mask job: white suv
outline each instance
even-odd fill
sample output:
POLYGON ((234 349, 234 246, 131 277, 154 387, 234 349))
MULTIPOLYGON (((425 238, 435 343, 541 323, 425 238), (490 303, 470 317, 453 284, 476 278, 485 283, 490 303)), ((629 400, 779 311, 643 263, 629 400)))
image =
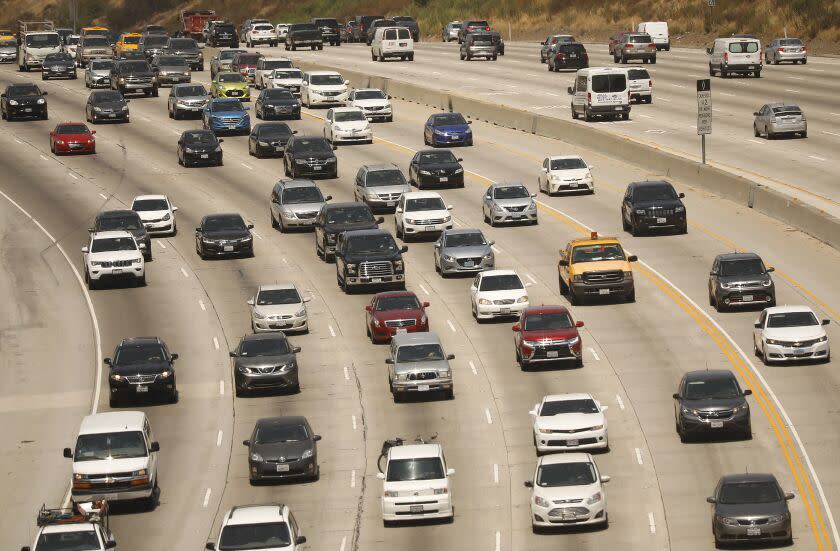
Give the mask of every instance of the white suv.
POLYGON ((212 551, 221 551, 237 549, 283 551, 295 551, 301 549, 306 539, 288 506, 277 503, 273 504, 236 506, 226 512, 223 518, 217 542, 207 542, 206 549, 212 551))
POLYGON ((410 236, 416 236, 433 233, 439 233, 453 227, 452 217, 449 211, 453 209, 452 205, 447 206, 438 192, 432 192, 421 191, 404 193, 396 207, 395 214, 396 235, 406 242, 410 236))
POLYGON ((91 234, 89 244, 82 248, 84 259, 85 272, 84 277, 89 289, 93 290, 98 286, 99 282, 105 279, 131 278, 140 286, 146 286, 145 265, 143 253, 146 247, 145 243, 138 244, 132 234, 126 231, 105 231, 91 234))
POLYGON ((450 477, 455 474, 455 470, 447 467, 442 448, 439 444, 416 444, 390 447, 388 451, 384 471, 376 476, 383 481, 383 490, 381 503, 383 523, 387 526, 396 521, 435 518, 454 519, 454 513, 450 477))
POLYGON ((176 235, 177 231, 177 224, 175 218, 175 213, 179 207, 173 206, 167 195, 141 195, 135 197, 132 202, 131 210, 137 212, 146 228, 147 232, 152 235, 176 235))
POLYGON ((259 23, 251 26, 245 35, 246 43, 248 48, 252 48, 256 45, 261 44, 268 44, 273 47, 276 47, 278 43, 278 36, 275 27, 269 23, 259 23))

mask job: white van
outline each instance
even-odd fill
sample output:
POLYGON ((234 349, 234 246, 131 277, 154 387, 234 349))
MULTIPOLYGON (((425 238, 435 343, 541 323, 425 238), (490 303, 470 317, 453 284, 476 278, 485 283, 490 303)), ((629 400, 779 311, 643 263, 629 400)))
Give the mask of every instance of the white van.
POLYGON ((757 38, 730 38, 717 38, 712 48, 706 49, 709 56, 709 76, 715 76, 717 72, 724 79, 732 74, 752 75, 756 78, 760 78, 763 62, 763 53, 760 42, 757 38))
POLYGON ((646 33, 651 36, 656 46, 657 50, 661 50, 670 51, 670 40, 668 26, 667 22, 643 22, 638 24, 637 28, 637 32, 646 33))
POLYGON ((447 467, 442 448, 439 444, 417 444, 396 446, 389 448, 384 472, 378 473, 378 478, 383 480, 382 507, 383 523, 387 526, 396 521, 404 521, 437 518, 451 519, 455 517, 452 501, 452 489, 449 478, 455 474, 455 470, 447 467))
POLYGON ((414 57, 414 43, 409 29, 405 27, 381 27, 376 29, 374 37, 371 44, 371 54, 374 61, 383 61, 389 57, 393 58, 397 57, 403 60, 413 61, 414 57))
POLYGON ((157 454, 160 445, 154 439, 146 413, 138 411, 120 411, 94 414, 83 418, 74 449, 64 448, 64 456, 73 460, 71 496, 76 503, 101 500, 116 501, 143 500, 149 509, 153 509, 157 502, 157 454))
POLYGON ((572 95, 571 108, 572 119, 577 119, 581 116, 587 121, 591 121, 595 116, 628 120, 630 113, 630 92, 628 81, 627 69, 608 67, 595 67, 578 70, 573 86, 568 87, 568 93, 572 95))

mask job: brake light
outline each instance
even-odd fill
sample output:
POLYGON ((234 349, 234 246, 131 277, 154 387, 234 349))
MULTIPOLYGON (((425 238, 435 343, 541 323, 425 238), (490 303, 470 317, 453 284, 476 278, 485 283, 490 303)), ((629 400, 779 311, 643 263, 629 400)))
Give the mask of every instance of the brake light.
POLYGON ((807 52, 807 47, 802 46, 804 47, 801 48, 802 52, 807 52))
POLYGON ((778 49, 777 47, 777 52, 784 52, 785 49, 781 47, 779 47, 778 49))
POLYGON ((491 30, 489 26, 485 27, 486 32, 487 31, 490 31, 491 30))
POLYGON ((583 59, 588 59, 588 53, 586 52, 584 52, 581 54, 583 59))
POLYGON ((631 43, 627 43, 626 46, 628 48, 632 48, 635 46, 631 43))
POLYGON ((760 61, 763 61, 763 56, 764 52, 762 51, 759 52, 760 56, 759 57, 760 61))
POLYGON ((587 102, 590 106, 591 104, 591 92, 587 92, 587 102))
POLYGON ((647 47, 651 48, 655 48, 655 44, 653 43, 651 43, 647 45, 649 46, 647 47))
POLYGON ((652 88, 652 80, 649 80, 649 88, 652 88))
POLYGON ((628 103, 630 102, 631 98, 631 93, 629 89, 628 91, 628 103))
POLYGON ((724 63, 728 63, 728 52, 724 52, 724 63))

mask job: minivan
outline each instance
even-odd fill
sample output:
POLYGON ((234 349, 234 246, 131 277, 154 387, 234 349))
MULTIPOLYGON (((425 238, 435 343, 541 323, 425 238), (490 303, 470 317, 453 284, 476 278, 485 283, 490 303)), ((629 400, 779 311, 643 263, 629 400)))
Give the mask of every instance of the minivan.
POLYGON ((577 71, 573 86, 568 87, 567 92, 572 96, 571 107, 572 119, 578 119, 581 115, 585 121, 590 121, 597 116, 628 120, 630 113, 630 93, 626 69, 607 67, 594 67, 577 71))
POLYGON ((381 503, 383 523, 388 526, 397 521, 436 519, 450 520, 454 518, 454 512, 450 479, 455 473, 454 468, 448 468, 441 444, 415 444, 390 447, 387 451, 385 469, 376 476, 384 482, 381 503))
POLYGON ((636 31, 639 33, 645 33, 650 35, 656 45, 656 49, 668 51, 670 50, 670 42, 669 31, 667 22, 643 22, 638 24, 636 31))
POLYGON ((709 76, 715 76, 718 72, 723 79, 732 74, 751 75, 756 78, 760 78, 763 62, 763 51, 759 40, 755 38, 719 38, 715 40, 713 47, 706 49, 709 56, 709 76))
POLYGON ((398 58, 404 61, 413 61, 414 57, 414 40, 412 39, 410 30, 405 27, 378 27, 376 31, 371 46, 371 55, 373 60, 384 61, 387 57, 398 58))

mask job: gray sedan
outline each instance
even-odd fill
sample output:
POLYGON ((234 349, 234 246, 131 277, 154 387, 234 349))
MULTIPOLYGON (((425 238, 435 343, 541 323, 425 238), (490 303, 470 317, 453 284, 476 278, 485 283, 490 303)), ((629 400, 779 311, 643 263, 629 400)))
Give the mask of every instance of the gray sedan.
POLYGON ((765 47, 765 57, 767 64, 778 64, 782 62, 787 62, 807 64, 807 49, 803 42, 797 38, 775 38, 765 47))
POLYGON ((778 542, 790 546, 793 542, 791 523, 791 517, 787 502, 795 497, 793 493, 784 493, 773 474, 740 474, 723 476, 718 483, 713 496, 707 498, 707 502, 712 503, 712 525, 716 548, 726 544, 762 542, 778 542))
POLYGON ((459 273, 474 273, 489 269, 493 269, 495 265, 494 253, 492 249, 493 241, 487 241, 481 231, 477 229, 455 228, 444 231, 434 245, 434 260, 436 270, 444 277, 450 274, 459 273))
POLYGON ((770 140, 780 135, 786 135, 790 136, 798 134, 803 138, 807 138, 807 123, 806 118, 800 107, 794 104, 773 103, 766 104, 758 111, 754 112, 754 136, 758 137, 764 135, 770 140))
POLYGON ((485 222, 493 226, 505 223, 526 222, 536 225, 538 221, 537 207, 534 198, 537 194, 533 194, 521 183, 493 183, 487 190, 484 195, 482 207, 485 222))

